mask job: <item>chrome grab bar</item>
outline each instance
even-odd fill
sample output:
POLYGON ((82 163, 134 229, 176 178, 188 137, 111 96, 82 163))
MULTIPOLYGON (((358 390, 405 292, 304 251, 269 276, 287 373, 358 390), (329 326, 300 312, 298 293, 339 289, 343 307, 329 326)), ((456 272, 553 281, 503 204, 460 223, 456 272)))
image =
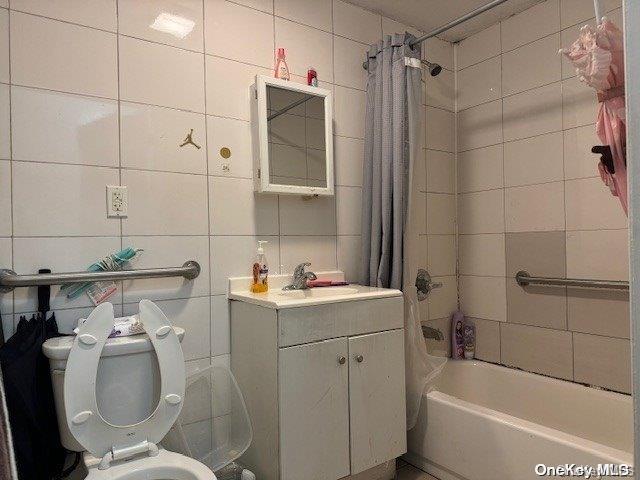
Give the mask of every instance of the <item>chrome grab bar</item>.
POLYGON ((152 278, 171 277, 183 277, 188 280, 193 280, 199 276, 201 268, 197 261, 190 260, 180 267, 130 270, 83 272, 51 273, 19 275, 8 269, 0 269, 0 292, 11 292, 14 288, 47 285, 58 285, 74 283, 104 281, 113 281, 152 278))
POLYGON ((564 286, 568 286, 585 288, 606 289, 620 290, 629 291, 629 281, 623 281, 606 280, 588 279, 563 278, 543 277, 539 277, 531 276, 527 271, 519 271, 514 278, 520 286, 537 285, 564 286))

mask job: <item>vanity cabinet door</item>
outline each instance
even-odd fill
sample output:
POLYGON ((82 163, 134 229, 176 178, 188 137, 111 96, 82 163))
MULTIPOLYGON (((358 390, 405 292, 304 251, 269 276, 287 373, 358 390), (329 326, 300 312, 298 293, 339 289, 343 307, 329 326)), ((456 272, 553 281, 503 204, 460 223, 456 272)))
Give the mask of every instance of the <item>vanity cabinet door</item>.
POLYGON ((309 344, 279 349, 280 451, 281 480, 336 480, 349 474, 349 457, 348 346, 346 337, 309 344))
POLYGON ((349 387, 350 415, 351 474, 354 475, 374 466, 400 456, 406 452, 406 417, 404 340, 403 329, 353 337, 349 338, 349 365, 350 383, 349 387))

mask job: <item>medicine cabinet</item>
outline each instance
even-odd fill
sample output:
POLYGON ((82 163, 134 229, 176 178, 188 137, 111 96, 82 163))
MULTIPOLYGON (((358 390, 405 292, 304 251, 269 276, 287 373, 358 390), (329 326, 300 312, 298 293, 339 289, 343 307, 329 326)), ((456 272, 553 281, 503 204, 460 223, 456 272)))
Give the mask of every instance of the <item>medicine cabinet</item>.
POLYGON ((254 178, 256 191, 286 194, 317 195, 334 195, 333 134, 333 121, 332 94, 330 90, 264 76, 257 76, 254 87, 252 117, 254 141, 254 178))

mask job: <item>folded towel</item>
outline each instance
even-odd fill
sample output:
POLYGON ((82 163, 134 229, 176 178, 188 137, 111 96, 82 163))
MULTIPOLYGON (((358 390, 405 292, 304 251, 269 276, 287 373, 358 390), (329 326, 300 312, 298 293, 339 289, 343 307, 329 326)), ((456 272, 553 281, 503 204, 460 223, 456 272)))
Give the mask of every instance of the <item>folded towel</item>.
POLYGON ((310 280, 307 282, 307 286, 311 288, 319 287, 338 286, 343 286, 348 285, 348 282, 341 281, 327 280, 310 280))

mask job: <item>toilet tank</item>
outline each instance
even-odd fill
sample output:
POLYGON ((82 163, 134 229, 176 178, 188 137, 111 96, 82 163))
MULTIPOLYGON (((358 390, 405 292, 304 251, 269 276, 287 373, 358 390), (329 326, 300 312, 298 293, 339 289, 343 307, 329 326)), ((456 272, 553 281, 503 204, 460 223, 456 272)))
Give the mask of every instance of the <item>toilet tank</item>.
MULTIPOLYGON (((96 395, 99 412, 106 421, 114 425, 129 425, 137 423, 149 417, 158 404, 160 388, 160 377, 156 354, 149 337, 145 334, 126 337, 112 338, 107 340, 102 351, 96 382, 96 395)), ((43 351, 49 360, 56 411, 62 445, 69 450, 82 452, 84 448, 77 442, 68 429, 64 404, 64 379, 67 360, 76 336, 65 336, 48 339, 43 346, 43 351)), ((172 327, 181 342, 184 336, 185 329, 172 327)))

